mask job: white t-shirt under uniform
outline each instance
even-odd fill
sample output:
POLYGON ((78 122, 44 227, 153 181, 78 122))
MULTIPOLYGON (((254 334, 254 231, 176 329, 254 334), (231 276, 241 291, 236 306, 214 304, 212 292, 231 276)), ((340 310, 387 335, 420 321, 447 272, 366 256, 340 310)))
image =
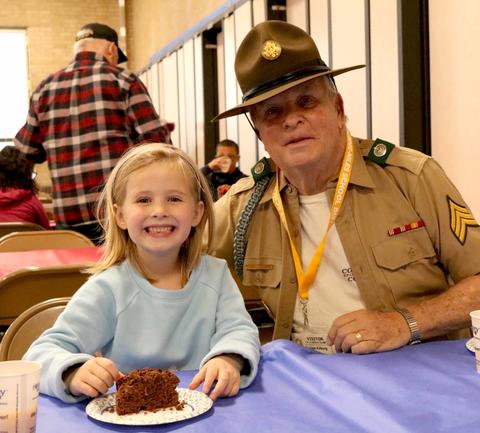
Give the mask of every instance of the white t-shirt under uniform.
MULTIPOLYGON (((307 306, 308 326, 304 323, 303 308, 298 295, 295 309, 293 327, 292 340, 323 353, 333 353, 333 348, 326 345, 326 337, 329 329, 334 319, 343 314, 360 309, 364 309, 365 305, 361 299, 355 279, 341 243, 335 225, 333 225, 328 233, 320 266, 315 279, 310 288, 307 306)), ((313 256, 325 233, 330 215, 330 208, 326 192, 314 195, 300 196, 301 246, 301 253, 302 267, 305 272, 313 256)))

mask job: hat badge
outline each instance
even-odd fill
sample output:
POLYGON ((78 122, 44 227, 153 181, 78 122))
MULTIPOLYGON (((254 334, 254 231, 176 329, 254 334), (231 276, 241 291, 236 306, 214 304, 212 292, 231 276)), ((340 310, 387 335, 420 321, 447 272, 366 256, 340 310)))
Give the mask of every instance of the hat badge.
POLYGON ((280 55, 282 50, 281 46, 277 41, 271 40, 266 40, 262 46, 262 50, 261 54, 264 59, 271 61, 277 59, 280 55))

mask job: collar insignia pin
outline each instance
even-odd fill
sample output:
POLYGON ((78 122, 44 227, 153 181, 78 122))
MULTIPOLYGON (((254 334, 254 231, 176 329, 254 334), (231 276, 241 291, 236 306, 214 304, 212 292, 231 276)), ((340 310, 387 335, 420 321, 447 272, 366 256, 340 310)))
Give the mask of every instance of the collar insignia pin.
POLYGON ((374 147, 373 152, 376 157, 382 157, 386 154, 387 150, 387 148, 384 143, 379 143, 381 144, 378 144, 374 147))
POLYGON ((265 167, 265 166, 263 162, 259 162, 255 165, 254 170, 255 174, 260 174, 264 171, 265 167))

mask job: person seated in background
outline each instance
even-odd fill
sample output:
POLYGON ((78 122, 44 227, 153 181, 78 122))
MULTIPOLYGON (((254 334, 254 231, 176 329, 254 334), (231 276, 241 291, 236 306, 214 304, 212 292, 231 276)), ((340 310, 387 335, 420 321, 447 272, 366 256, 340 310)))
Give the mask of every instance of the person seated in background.
POLYGON ((38 187, 33 177, 33 164, 18 150, 13 146, 5 146, 0 153, 0 222, 30 222, 38 224, 46 229, 50 229, 49 221, 44 208, 37 196, 38 192, 38 187))
POLYGON ((217 200, 227 192, 230 187, 240 179, 247 176, 237 167, 237 165, 240 158, 239 151, 239 147, 237 143, 228 139, 226 139, 219 142, 216 148, 216 155, 210 162, 201 169, 202 172, 208 180, 214 200, 217 200))
POLYGON ((255 164, 251 177, 238 181, 222 199, 215 203, 216 228, 211 253, 227 260, 245 289, 256 291, 275 317, 274 338, 288 338, 320 352, 340 351, 362 354, 385 351, 431 339, 467 337, 471 323, 469 312, 480 308, 480 229, 464 199, 436 161, 428 155, 378 139, 372 140, 353 137, 349 134, 343 100, 332 77, 365 66, 359 65, 332 70, 324 63, 312 38, 300 28, 282 21, 267 21, 257 25, 246 35, 236 54, 235 71, 243 96, 242 103, 218 115, 217 119, 246 113, 271 159, 264 159, 255 164))

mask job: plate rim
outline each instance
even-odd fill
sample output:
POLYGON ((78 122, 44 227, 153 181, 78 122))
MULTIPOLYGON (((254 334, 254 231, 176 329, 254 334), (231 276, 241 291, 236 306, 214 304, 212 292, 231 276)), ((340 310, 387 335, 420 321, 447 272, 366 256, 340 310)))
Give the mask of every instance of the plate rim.
MULTIPOLYGON (((97 421, 109 424, 139 426, 168 424, 188 420, 194 418, 207 412, 213 407, 213 401, 210 397, 201 391, 178 387, 176 390, 183 395, 179 398, 185 400, 185 395, 198 395, 206 404, 206 406, 201 408, 200 412, 195 412, 195 407, 189 416, 180 419, 160 420, 157 422, 141 422, 141 417, 138 415, 143 415, 142 413, 122 415, 116 415, 117 418, 113 419, 106 419, 102 417, 96 416, 96 413, 92 412, 92 408, 96 405, 98 401, 107 399, 116 394, 115 391, 99 396, 93 399, 86 405, 85 410, 87 416, 97 421), (127 421, 126 417, 134 418, 127 421)), ((175 410, 173 407, 169 410, 175 410)), ((190 404, 187 400, 186 404, 190 404)))
POLYGON ((473 336, 472 338, 468 339, 465 344, 466 347, 471 353, 475 353, 474 338, 473 336))

